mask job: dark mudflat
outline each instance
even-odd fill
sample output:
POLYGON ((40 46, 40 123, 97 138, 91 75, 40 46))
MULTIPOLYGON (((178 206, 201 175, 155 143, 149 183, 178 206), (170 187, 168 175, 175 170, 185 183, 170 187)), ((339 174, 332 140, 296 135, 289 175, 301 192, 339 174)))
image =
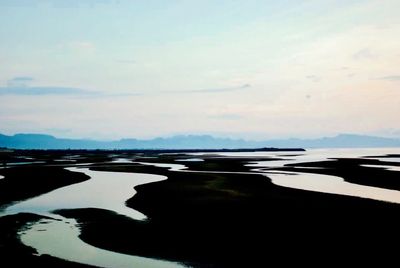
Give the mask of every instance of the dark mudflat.
MULTIPOLYGON (((299 258, 309 258, 310 252, 327 257, 335 254, 339 249, 342 253, 335 258, 354 257, 350 253, 356 248, 364 252, 374 251, 377 255, 385 246, 383 238, 390 235, 391 239, 399 239, 400 213, 400 206, 393 204, 358 198, 297 190, 276 186, 262 175, 217 174, 169 172, 159 168, 123 166, 109 166, 95 169, 131 172, 145 172, 167 175, 168 180, 135 187, 138 192, 132 199, 127 201, 127 205, 140 211, 149 216, 149 220, 145 222, 134 221, 108 212, 90 209, 61 212, 66 216, 78 219, 83 228, 82 239, 96 246, 125 253, 178 261, 197 267, 231 267, 255 265, 267 261, 275 262, 282 253, 299 258)), ((280 262, 293 261, 293 259, 284 259, 280 262)), ((387 249, 386 254, 393 254, 387 249)))
MULTIPOLYGON (((112 153, 117 157, 136 158, 140 161, 149 162, 180 163, 174 159, 191 158, 183 154, 174 156, 158 156, 154 154, 105 152, 81 152, 79 163, 95 163, 90 169, 119 172, 134 172, 158 174, 168 176, 167 180, 136 187, 137 194, 127 201, 127 205, 142 212, 150 218, 146 221, 136 221, 105 210, 92 209, 66 210, 56 212, 75 219, 81 224, 83 240, 97 247, 124 253, 182 262, 195 267, 255 267, 276 266, 276 260, 281 265, 289 263, 339 264, 344 265, 352 261, 365 262, 371 259, 389 260, 397 258, 397 247, 393 247, 391 241, 397 242, 400 238, 400 205, 352 197, 304 191, 276 186, 265 176, 259 175, 175 172, 162 168, 132 164, 109 163, 112 153), (159 158, 140 158, 150 156, 159 158)), ((46 165, 24 166, 0 170, 0 174, 7 176, 3 181, 5 196, 1 202, 6 203, 31 197, 73 183, 88 179, 82 174, 63 170, 64 165, 52 167, 51 153, 35 153, 35 158, 46 158, 46 165)), ((25 223, 35 221, 40 218, 29 213, 0 218, 0 257, 13 267, 35 265, 31 267, 88 267, 83 265, 64 261, 48 256, 34 256, 34 250, 21 244, 15 234, 25 223)), ((344 177, 349 181, 386 188, 396 188, 399 179, 396 172, 362 167, 359 158, 306 164, 310 166, 327 167, 326 170, 311 170, 292 166, 284 169, 336 175, 344 177)), ((184 162, 191 170, 214 171, 250 171, 244 164, 255 159, 205 157, 204 162, 184 162)), ((65 156, 59 151, 57 158, 65 156)), ((361 162, 367 164, 376 164, 376 162, 361 162)))

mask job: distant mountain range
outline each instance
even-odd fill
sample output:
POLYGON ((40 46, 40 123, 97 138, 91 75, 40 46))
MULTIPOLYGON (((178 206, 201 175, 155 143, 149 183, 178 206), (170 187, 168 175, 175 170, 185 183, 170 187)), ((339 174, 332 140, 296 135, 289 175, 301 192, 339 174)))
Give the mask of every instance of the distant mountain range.
POLYGON ((0 134, 0 147, 18 149, 213 149, 256 148, 270 147, 277 148, 335 148, 346 147, 350 148, 371 147, 400 147, 400 139, 348 134, 341 134, 334 137, 327 137, 316 139, 281 139, 258 141, 250 141, 241 139, 219 138, 206 135, 182 135, 165 138, 158 138, 146 140, 132 139, 124 139, 112 141, 101 141, 85 139, 63 139, 48 135, 38 134, 18 134, 10 136, 0 134))

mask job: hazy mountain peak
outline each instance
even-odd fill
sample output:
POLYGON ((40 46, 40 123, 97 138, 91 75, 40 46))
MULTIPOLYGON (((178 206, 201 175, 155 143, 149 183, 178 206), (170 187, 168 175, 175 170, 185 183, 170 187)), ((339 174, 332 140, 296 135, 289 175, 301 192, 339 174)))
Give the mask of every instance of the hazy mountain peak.
POLYGON ((219 138, 208 135, 180 135, 169 137, 160 137, 152 139, 144 140, 129 138, 113 141, 101 141, 85 139, 61 139, 50 135, 42 134, 17 134, 10 136, 0 134, 0 147, 5 147, 19 149, 228 149, 251 148, 315 148, 354 147, 400 147, 400 139, 395 139, 352 134, 340 134, 334 137, 325 137, 317 139, 299 139, 295 138, 276 140, 252 141, 240 139, 223 138, 219 138))

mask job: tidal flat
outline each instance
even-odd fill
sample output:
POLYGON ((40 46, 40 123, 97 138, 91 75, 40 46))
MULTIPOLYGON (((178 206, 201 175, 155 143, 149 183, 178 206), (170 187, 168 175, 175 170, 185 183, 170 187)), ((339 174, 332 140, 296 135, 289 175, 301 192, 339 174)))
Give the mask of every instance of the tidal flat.
POLYGON ((224 152, 172 151, 17 151, 1 153, 0 186, 0 258, 11 267, 17 265, 44 267, 245 267, 268 264, 278 260, 281 264, 293 262, 316 262, 315 255, 337 262, 349 258, 355 260, 362 255, 364 259, 383 256, 387 258, 396 256, 395 248, 390 246, 387 241, 398 241, 400 221, 400 196, 399 149, 383 149, 291 151, 224 152), (342 183, 350 184, 355 191, 346 192, 341 188, 342 183), (366 186, 374 195, 368 196, 359 190, 366 186), (306 179, 318 174, 317 183, 306 179), (334 185, 324 175, 336 180, 334 185), (281 258, 282 254, 291 258, 281 258))

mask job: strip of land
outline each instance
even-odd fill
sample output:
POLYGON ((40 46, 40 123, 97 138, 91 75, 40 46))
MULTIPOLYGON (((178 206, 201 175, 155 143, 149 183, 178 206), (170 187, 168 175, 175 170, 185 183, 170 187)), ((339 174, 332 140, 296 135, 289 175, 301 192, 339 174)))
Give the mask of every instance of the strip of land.
MULTIPOLYGON (((249 172, 251 168, 244 165, 250 161, 279 160, 275 158, 216 157, 212 155, 203 156, 203 162, 185 162, 189 170, 202 172, 178 172, 159 167, 130 163, 111 163, 113 159, 122 158, 157 163, 171 163, 192 157, 183 153, 164 155, 152 152, 131 153, 127 152, 59 152, 54 155, 50 152, 39 151, 28 153, 17 152, 22 156, 47 162, 45 164, 9 167, 0 171, 5 178, 0 180, 2 205, 48 192, 53 189, 86 180, 83 174, 66 171, 63 167, 92 162, 91 169, 101 171, 147 173, 167 176, 168 180, 135 187, 137 194, 126 202, 127 206, 136 209, 148 216, 147 221, 136 221, 109 211, 89 208, 57 211, 63 216, 77 219, 82 229, 81 238, 86 242, 97 247, 118 252, 181 262, 194 267, 255 267, 271 265, 277 261, 282 265, 294 261, 300 263, 306 261, 312 262, 320 258, 334 262, 348 257, 352 260, 374 256, 384 256, 388 259, 397 256, 396 248, 385 240, 399 241, 400 205, 353 197, 305 191, 276 186, 262 174, 206 173, 212 171, 249 172), (73 164, 54 161, 59 159, 74 159, 73 164)), ((40 267, 86 267, 47 256, 33 256, 34 250, 21 244, 16 236, 16 231, 29 222, 37 221, 40 217, 32 214, 20 214, 0 218, 0 259, 14 262, 14 266, 31 264, 40 267)), ((281 169, 306 172, 318 172, 340 176, 349 181, 390 189, 398 187, 397 172, 359 166, 366 161, 370 164, 377 163, 356 159, 346 159, 305 164, 310 167, 325 167, 313 170, 294 165, 281 169)), ((13 162, 18 160, 14 151, 13 162)))
MULTIPOLYGON (((1 169, 0 172, 5 178, 0 181, 0 208, 12 203, 40 195, 55 189, 90 179, 82 173, 71 172, 59 167, 33 166, 23 166, 1 169)), ((22 244, 18 238, 17 233, 25 226, 30 223, 36 222, 44 217, 33 214, 24 213, 22 214, 12 215, 0 217, 0 260, 3 267, 63 267, 67 268, 78 267, 90 267, 85 265, 69 262, 45 255, 39 256, 35 255, 35 250, 22 244)))

